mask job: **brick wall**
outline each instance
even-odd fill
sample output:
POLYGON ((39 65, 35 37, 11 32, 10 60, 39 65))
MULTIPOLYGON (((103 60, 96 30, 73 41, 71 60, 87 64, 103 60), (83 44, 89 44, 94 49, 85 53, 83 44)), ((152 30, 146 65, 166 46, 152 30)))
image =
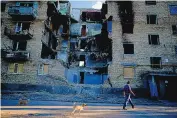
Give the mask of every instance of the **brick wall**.
POLYGON ((145 72, 148 71, 154 71, 158 72, 167 71, 173 71, 172 67, 167 66, 163 66, 163 68, 161 69, 152 69, 150 66, 150 57, 155 57, 157 56, 162 57, 162 65, 171 64, 173 64, 177 62, 177 55, 175 55, 174 45, 177 45, 177 36, 172 35, 172 24, 177 24, 177 20, 173 20, 177 18, 177 16, 171 16, 170 17, 168 4, 173 4, 169 2, 157 2, 157 5, 146 6, 144 1, 140 1, 142 2, 135 2, 134 0, 133 4, 133 8, 135 13, 134 21, 134 30, 133 34, 125 34, 126 39, 134 44, 134 54, 126 55, 124 55, 123 41, 122 34, 122 29, 119 17, 118 16, 118 7, 116 3, 114 2, 108 2, 108 15, 112 15, 113 17, 113 30, 112 34, 113 46, 112 52, 113 50, 113 59, 112 63, 109 67, 109 73, 111 77, 111 81, 115 87, 123 87, 124 85, 127 81, 127 79, 124 79, 123 72, 123 65, 120 64, 123 62, 127 62, 134 63, 138 66, 135 66, 135 76, 132 80, 131 78, 132 84, 132 86, 135 88, 143 87, 143 79, 141 79, 140 75, 145 72), (149 45, 148 38, 148 34, 157 34, 159 35, 160 45, 149 45), (157 14, 158 19, 158 23, 157 25, 147 24, 146 18, 146 14, 152 14, 157 14), (165 59, 168 59, 168 63, 165 62, 165 59))
MULTIPOLYGON (((31 23, 30 27, 33 31, 33 38, 29 40, 27 40, 27 51, 31 52, 30 53, 30 60, 25 62, 24 63, 24 73, 20 74, 14 74, 8 73, 8 68, 9 62, 5 61, 2 59, 1 71, 2 73, 2 83, 12 83, 27 84, 25 83, 31 84, 35 84, 37 80, 37 73, 38 65, 41 64, 48 64, 49 73, 48 74, 53 76, 58 77, 64 78, 64 68, 60 63, 58 60, 51 60, 41 59, 41 54, 42 44, 41 40, 42 36, 42 32, 44 29, 44 20, 48 17, 46 16, 47 8, 47 1, 43 1, 45 2, 37 2, 39 3, 38 12, 38 16, 36 20, 35 20, 31 23), (14 77, 15 75, 15 79, 14 77)), ((3 21, 1 29, 1 48, 5 48, 5 46, 8 47, 6 46, 12 47, 12 40, 11 40, 6 36, 4 34, 4 27, 6 26, 9 28, 14 28, 15 26, 15 22, 13 22, 11 16, 9 16, 7 12, 8 10, 8 6, 13 5, 16 3, 14 2, 9 2, 6 4, 6 8, 5 12, 2 12, 2 21, 3 21)))

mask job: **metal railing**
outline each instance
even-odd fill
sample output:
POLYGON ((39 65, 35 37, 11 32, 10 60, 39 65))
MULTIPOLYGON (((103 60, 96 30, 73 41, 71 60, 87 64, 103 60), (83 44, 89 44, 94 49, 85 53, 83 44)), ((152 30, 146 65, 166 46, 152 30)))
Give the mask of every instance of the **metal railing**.
POLYGON ((27 30, 23 30, 16 32, 14 32, 16 31, 9 28, 5 27, 4 32, 4 34, 9 36, 10 35, 28 35, 33 36, 34 32, 35 31, 31 29, 27 30))
POLYGON ((5 58, 10 59, 8 58, 22 59, 29 59, 30 57, 30 53, 27 51, 14 51, 10 52, 7 52, 5 58))

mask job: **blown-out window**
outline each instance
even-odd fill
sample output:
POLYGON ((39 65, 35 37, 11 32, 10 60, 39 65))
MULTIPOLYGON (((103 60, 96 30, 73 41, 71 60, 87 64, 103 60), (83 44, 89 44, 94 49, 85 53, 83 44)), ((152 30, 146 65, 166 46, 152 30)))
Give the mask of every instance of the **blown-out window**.
POLYGON ((159 35, 148 35, 149 43, 151 45, 159 45, 160 44, 159 39, 159 35))
POLYGON ((13 51, 22 50, 20 51, 25 51, 27 46, 27 41, 13 41, 13 51))
POLYGON ((156 5, 156 1, 145 1, 145 4, 148 5, 156 5))
POLYGON ((124 54, 134 54, 134 44, 123 44, 124 52, 124 54))
POLYGON ((157 15, 147 15, 147 24, 157 24, 157 15))
POLYGON ((4 12, 6 7, 6 3, 2 3, 2 0, 1 3, 1 12, 4 12))
POLYGON ((177 33, 177 25, 172 25, 172 31, 175 36, 177 33))
POLYGON ((152 68, 161 68, 161 57, 150 57, 151 67, 152 68))

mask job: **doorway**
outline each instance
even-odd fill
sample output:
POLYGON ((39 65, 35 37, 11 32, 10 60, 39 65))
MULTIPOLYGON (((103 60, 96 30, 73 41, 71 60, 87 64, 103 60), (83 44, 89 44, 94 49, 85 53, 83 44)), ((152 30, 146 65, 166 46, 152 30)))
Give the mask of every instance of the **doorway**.
POLYGON ((84 84, 84 72, 80 72, 80 84, 84 84))

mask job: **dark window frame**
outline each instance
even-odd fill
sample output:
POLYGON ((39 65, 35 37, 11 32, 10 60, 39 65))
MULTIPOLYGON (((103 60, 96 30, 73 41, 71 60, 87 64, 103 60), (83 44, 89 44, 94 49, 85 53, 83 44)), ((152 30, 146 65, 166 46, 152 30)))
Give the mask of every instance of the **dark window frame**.
POLYGON ((123 43, 124 53, 125 54, 134 54, 134 44, 130 43, 123 43), (128 45, 131 46, 133 47, 128 47, 128 45), (131 51, 130 52, 130 50, 131 50, 131 51))
POLYGON ((158 68, 161 69, 162 67, 162 58, 160 57, 150 57, 150 60, 151 68, 158 69, 158 68))
POLYGON ((158 24, 158 23, 157 19, 158 21, 157 16, 156 14, 148 14, 147 17, 147 24, 158 24), (155 19, 155 21, 152 20, 155 19), (153 19, 153 17, 154 17, 154 18, 153 19))
POLYGON ((149 45, 160 45, 159 36, 158 34, 150 34, 148 35, 149 45), (156 39, 152 39, 153 35, 154 36, 158 37, 156 39))
POLYGON ((13 41, 13 51, 26 51, 27 47, 27 41, 13 41))
POLYGON ((156 5, 157 3, 157 1, 145 1, 145 4, 148 5, 156 5))
POLYGON ((31 2, 31 3, 20 2, 20 6, 27 7, 33 7, 34 5, 35 4, 31 2))
POLYGON ((173 33, 171 34, 176 35, 177 35, 177 25, 172 25, 172 31, 173 33))
POLYGON ((6 3, 3 3, 1 0, 1 12, 5 12, 6 8, 6 3))

